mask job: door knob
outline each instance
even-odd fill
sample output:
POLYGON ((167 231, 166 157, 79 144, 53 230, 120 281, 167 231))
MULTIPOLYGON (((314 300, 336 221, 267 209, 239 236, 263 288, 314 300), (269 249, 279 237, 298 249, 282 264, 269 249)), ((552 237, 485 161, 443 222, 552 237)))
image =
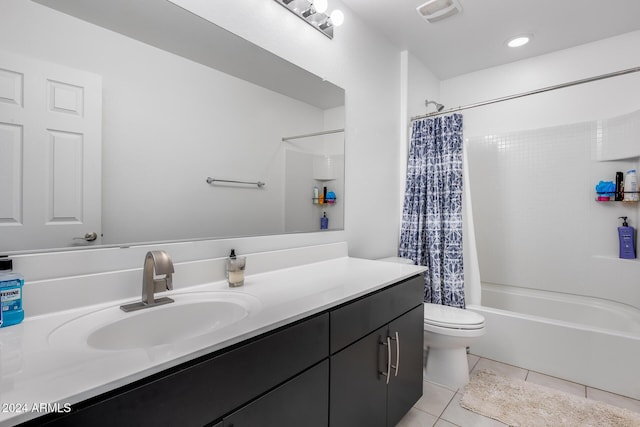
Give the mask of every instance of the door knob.
POLYGON ((73 240, 83 240, 89 242, 95 241, 97 238, 97 233, 93 232, 92 232, 84 234, 84 237, 74 237, 73 240))

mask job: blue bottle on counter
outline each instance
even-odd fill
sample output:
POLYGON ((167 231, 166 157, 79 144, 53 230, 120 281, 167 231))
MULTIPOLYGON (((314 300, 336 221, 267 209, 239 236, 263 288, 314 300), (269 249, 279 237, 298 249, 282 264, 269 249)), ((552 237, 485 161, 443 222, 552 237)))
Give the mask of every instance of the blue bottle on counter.
POLYGON ((17 324, 23 321, 24 317, 24 311, 22 307, 22 288, 24 284, 24 279, 22 275, 12 271, 12 260, 8 258, 0 258, 0 292, 1 322, 0 327, 5 327, 17 324))
POLYGON ((635 259, 636 257, 634 241, 635 235, 634 228, 629 226, 627 222, 627 217, 618 217, 623 220, 623 225, 620 227, 618 227, 619 241, 619 258, 626 259, 635 259))

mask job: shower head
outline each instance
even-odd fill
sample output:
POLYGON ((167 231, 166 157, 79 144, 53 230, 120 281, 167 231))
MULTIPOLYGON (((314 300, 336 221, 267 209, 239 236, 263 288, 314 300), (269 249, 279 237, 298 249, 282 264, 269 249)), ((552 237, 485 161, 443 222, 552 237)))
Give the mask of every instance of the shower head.
POLYGON ((441 112, 444 108, 444 105, 441 104, 434 101, 425 100, 425 105, 427 108, 429 104, 434 104, 434 105, 436 108, 437 112, 441 112))

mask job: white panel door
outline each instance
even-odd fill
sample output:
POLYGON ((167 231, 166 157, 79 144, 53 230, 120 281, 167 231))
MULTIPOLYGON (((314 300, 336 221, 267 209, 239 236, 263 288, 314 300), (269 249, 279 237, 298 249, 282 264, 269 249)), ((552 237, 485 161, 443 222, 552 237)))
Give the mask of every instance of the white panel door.
POLYGON ((56 248, 100 243, 101 227, 101 148, 102 80, 100 76, 50 63, 0 51, 0 253, 21 250, 56 248), (75 239, 95 232, 98 238, 91 242, 75 239))

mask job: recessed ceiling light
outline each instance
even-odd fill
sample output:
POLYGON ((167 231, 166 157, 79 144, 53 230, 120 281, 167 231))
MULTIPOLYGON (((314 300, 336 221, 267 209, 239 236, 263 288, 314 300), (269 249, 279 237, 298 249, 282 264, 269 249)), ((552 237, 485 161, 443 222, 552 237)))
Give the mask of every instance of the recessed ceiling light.
POLYGON ((532 35, 527 34, 525 35, 519 35, 515 37, 508 39, 506 43, 507 45, 508 46, 513 48, 518 47, 525 45, 531 41, 533 37, 532 35))

